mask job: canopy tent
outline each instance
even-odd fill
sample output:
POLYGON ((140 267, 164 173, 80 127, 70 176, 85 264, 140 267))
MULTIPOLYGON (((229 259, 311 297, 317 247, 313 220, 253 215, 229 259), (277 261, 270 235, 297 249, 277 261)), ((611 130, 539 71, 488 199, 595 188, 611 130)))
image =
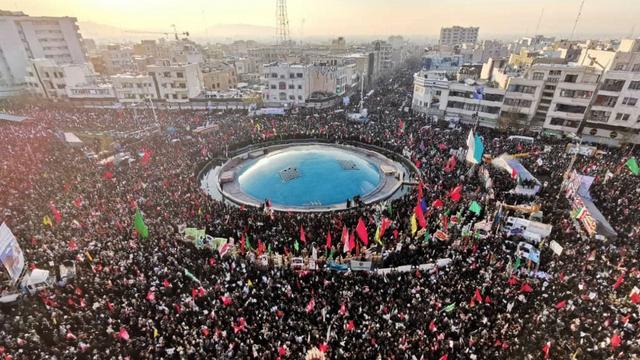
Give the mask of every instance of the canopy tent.
POLYGON ((541 183, 517 160, 512 156, 505 153, 492 160, 492 165, 506 171, 510 174, 514 174, 514 171, 519 180, 518 184, 515 189, 510 191, 513 193, 532 196, 538 193, 541 189, 541 183), (520 183, 520 181, 532 181, 536 183, 532 188, 528 187, 523 187, 520 183))
POLYGON ((26 120, 28 120, 31 118, 24 116, 20 116, 3 113, 0 113, 0 121, 7 121, 9 122, 20 123, 26 120))
POLYGON ((82 146, 83 144, 82 140, 81 140, 73 133, 69 132, 65 132, 64 135, 64 140, 67 145, 74 147, 78 146, 82 146))

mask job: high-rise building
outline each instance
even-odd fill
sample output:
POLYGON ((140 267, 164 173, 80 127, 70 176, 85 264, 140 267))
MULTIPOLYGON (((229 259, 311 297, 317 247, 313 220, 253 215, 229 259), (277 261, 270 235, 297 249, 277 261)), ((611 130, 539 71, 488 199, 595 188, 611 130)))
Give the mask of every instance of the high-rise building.
POLYGON ((14 95, 25 87, 25 77, 29 59, 47 59, 59 65, 70 64, 83 64, 87 62, 83 41, 76 23, 76 18, 70 17, 32 17, 20 12, 0 11, 0 97, 14 95))
POLYGON ((452 26, 454 27, 442 28, 441 29, 439 45, 444 46, 452 46, 464 44, 472 44, 478 42, 479 27, 468 27, 452 26))

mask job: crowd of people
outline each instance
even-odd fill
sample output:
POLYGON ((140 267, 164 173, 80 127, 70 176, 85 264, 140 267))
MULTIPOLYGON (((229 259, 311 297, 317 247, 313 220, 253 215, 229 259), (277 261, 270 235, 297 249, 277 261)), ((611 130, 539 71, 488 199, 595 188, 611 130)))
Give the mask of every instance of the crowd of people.
MULTIPOLYGON (((72 259, 78 271, 74 279, 0 306, 0 359, 142 358, 191 359, 302 359, 313 347, 330 359, 473 359, 514 358, 633 359, 640 355, 638 298, 629 296, 639 279, 639 224, 634 217, 640 209, 640 181, 625 168, 624 161, 640 153, 633 147, 607 148, 597 156, 577 156, 573 169, 596 178, 591 189, 594 201, 619 235, 605 239, 587 236, 573 217, 561 187, 572 156, 564 151, 568 140, 540 136, 531 144, 510 141, 508 131, 478 128, 488 155, 529 153, 519 161, 543 184, 537 195, 518 195, 511 192, 518 182, 509 174, 488 165, 481 166, 492 178, 491 192, 478 174, 479 167, 452 160, 451 150, 465 149, 468 128, 448 129, 421 114, 404 110, 411 102, 412 73, 408 69, 381 80, 366 101, 370 122, 350 123, 341 112, 298 109, 282 117, 248 116, 244 110, 219 112, 137 109, 83 109, 66 105, 8 102, 1 105, 1 111, 29 116, 30 122, 0 125, 0 220, 10 227, 24 251, 28 269, 50 269, 72 259), (407 185, 395 199, 332 213, 269 213, 260 208, 240 207, 213 198, 204 191, 196 174, 209 160, 224 159, 231 149, 278 139, 314 137, 336 142, 353 141, 380 146, 409 158, 420 171, 413 176, 419 187, 407 185), (548 277, 532 277, 503 246, 507 235, 497 231, 482 237, 469 232, 468 227, 484 219, 492 221, 501 202, 513 205, 541 204, 544 222, 553 226, 552 234, 541 247, 540 268, 548 277), (317 251, 326 258, 365 258, 378 254, 384 267, 431 263, 438 259, 452 259, 446 267, 380 275, 372 272, 296 271, 286 267, 259 268, 244 255, 260 247, 290 257, 317 251), (118 150, 134 154, 133 162, 101 163, 66 145, 59 137, 61 131, 118 133, 118 150), (180 226, 203 228, 212 236, 235 239, 236 248, 227 256, 183 242, 180 226), (391 221, 379 242, 363 243, 345 253, 341 238, 344 227, 352 231, 362 218, 372 239, 381 218, 391 221), (412 216, 421 196, 426 200, 424 231, 416 236, 412 216), (150 234, 145 238, 135 230, 132 218, 139 209, 150 234), (191 130, 212 121, 217 130, 195 136, 191 130), (551 239, 565 248, 559 257, 548 247, 551 239), (145 128, 144 132, 128 139, 125 134, 145 128), (301 226, 307 240, 297 245, 301 226), (479 203, 481 211, 470 211, 469 203, 479 203), (435 238, 438 230, 447 232, 447 239, 435 238), (450 196, 457 186, 461 199, 450 196), (334 241, 327 249, 327 232, 334 241)), ((101 144, 89 144, 99 154, 101 144)))

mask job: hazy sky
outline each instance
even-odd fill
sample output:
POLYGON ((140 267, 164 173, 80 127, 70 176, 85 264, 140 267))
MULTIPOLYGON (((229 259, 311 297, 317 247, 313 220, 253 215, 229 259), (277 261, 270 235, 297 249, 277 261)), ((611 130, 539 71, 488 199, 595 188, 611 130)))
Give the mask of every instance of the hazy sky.
MULTIPOLYGON (((300 37, 302 21, 304 36, 365 35, 381 35, 396 34, 430 36, 438 34, 440 27, 456 24, 481 26, 480 38, 510 34, 530 34, 534 32, 541 12, 544 7, 544 14, 539 33, 561 35, 570 34, 581 0, 288 0, 290 30, 293 38, 300 37)), ((219 24, 243 24, 275 26, 275 0, 0 0, 0 9, 11 10, 22 10, 30 15, 75 16, 81 21, 87 21, 129 29, 169 30, 169 24, 176 24, 179 30, 195 33, 203 32, 204 27, 219 24)), ((640 0, 586 0, 581 19, 576 32, 582 34, 628 35, 636 24, 636 34, 640 34, 640 0)))

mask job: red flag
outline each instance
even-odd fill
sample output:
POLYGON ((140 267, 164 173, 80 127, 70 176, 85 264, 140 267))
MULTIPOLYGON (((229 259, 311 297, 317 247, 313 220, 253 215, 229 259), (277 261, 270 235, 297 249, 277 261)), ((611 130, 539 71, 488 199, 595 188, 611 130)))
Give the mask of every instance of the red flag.
POLYGON ((442 215, 441 222, 442 227, 444 231, 446 231, 448 230, 448 226, 449 218, 447 215, 442 215))
POLYGON ((283 346, 282 346, 278 348, 278 352, 279 356, 285 356, 287 352, 286 348, 283 346))
POLYGON ((130 337, 126 329, 127 328, 121 327, 119 330, 119 335, 120 339, 125 340, 123 341, 127 341, 131 338, 130 337))
POLYGON ((457 185, 456 187, 449 192, 449 197, 455 202, 459 201, 461 199, 462 185, 457 185))
POLYGON ((325 353, 328 351, 328 344, 323 342, 319 345, 318 349, 320 352, 325 353))
POLYGON ((78 198, 76 198, 73 202, 74 206, 77 206, 75 207, 80 208, 82 204, 82 198, 80 197, 78 198))
POLYGON ((514 276, 512 275, 507 282, 508 282, 509 285, 513 286, 518 284, 518 279, 514 276))
POLYGON ((306 237, 304 229, 302 225, 300 225, 300 240, 302 243, 306 243, 306 237))
POLYGON ((478 301, 480 303, 482 303, 483 299, 481 294, 479 290, 476 287, 474 295, 474 299, 478 301))
POLYGON ((621 345, 621 338, 618 334, 614 334, 611 338, 610 340, 612 348, 614 349, 621 345))
POLYGON ((356 248, 355 236, 353 231, 352 231, 349 237, 349 251, 354 251, 352 250, 356 248))
POLYGON ((242 233, 240 241, 240 251, 243 255, 245 252, 245 248, 246 244, 244 233, 242 233))
POLYGON ((306 307, 306 311, 307 313, 311 313, 314 309, 315 305, 315 299, 312 297, 310 301, 308 303, 306 307))
POLYGON ((433 200, 432 207, 435 208, 442 208, 444 204, 442 200, 438 199, 437 198, 434 202, 433 200))
POLYGON ((397 240, 399 236, 399 233, 397 229, 394 229, 393 232, 394 239, 397 240))
POLYGON ((427 226, 422 209, 421 202, 420 204, 419 200, 414 209, 414 210, 419 226, 423 229, 427 226))
POLYGON ((260 257, 262 255, 263 251, 263 244, 259 238, 257 248, 257 256, 260 257))
POLYGON ((636 292, 635 292, 631 294, 630 299, 633 304, 637 304, 640 303, 640 294, 636 292))
POLYGON ((617 289, 623 283, 624 279, 624 273, 622 273, 617 279, 615 284, 613 286, 614 289, 617 289))
POLYGON ((435 323, 435 320, 432 320, 430 323, 428 328, 430 332, 435 332, 437 329, 437 327, 435 323))
POLYGON ((423 188, 424 184, 423 184, 422 180, 420 180, 418 186, 417 190, 418 194, 418 202, 422 202, 421 201, 423 197, 423 188))
POLYGON ((392 223, 392 220, 389 219, 385 217, 383 217, 381 223, 380 231, 379 235, 381 239, 382 238, 385 232, 392 223))
POLYGON ((236 334, 239 332, 246 331, 245 327, 246 325, 246 323, 243 317, 242 317, 240 318, 239 318, 236 324, 232 324, 233 329, 235 334, 236 334))
POLYGON ((551 347, 551 343, 550 342, 546 342, 548 343, 545 343, 542 349, 542 350, 544 354, 544 358, 547 359, 549 356, 549 352, 551 347))
POLYGON ((105 180, 111 180, 113 177, 113 173, 110 171, 105 171, 102 176, 102 179, 105 180))
POLYGON ((348 252, 350 251, 349 234, 347 229, 346 226, 343 226, 341 241, 343 245, 343 252, 347 253, 348 252))
POLYGON ((514 168, 512 168, 511 177, 515 179, 517 178, 518 174, 517 170, 514 168))
POLYGON ((448 360, 448 356, 449 355, 445 354, 438 360, 448 360))
POLYGON ((452 155, 447 162, 443 168, 444 172, 448 173, 454 170, 457 163, 457 160, 455 156, 453 155, 452 155))
POLYGON ((166 279, 164 279, 163 282, 163 287, 168 288, 166 287, 170 287, 170 282, 166 279))
POLYGON ((346 330, 351 331, 353 331, 355 328, 355 324, 354 320, 349 320, 346 326, 346 330))
POLYGON ((342 317, 343 316, 345 315, 347 311, 346 306, 343 302, 340 306, 339 313, 342 317))
POLYGON ((62 220, 62 216, 59 210, 58 210, 53 202, 50 203, 50 208, 55 219, 56 223, 58 223, 62 220))
POLYGON ((143 152, 143 156, 141 162, 143 165, 147 165, 149 163, 151 156, 151 152, 146 149, 144 149, 143 152))
POLYGON ((565 300, 563 300, 559 302, 555 305, 555 308, 558 310, 560 310, 566 307, 567 301, 565 300))
POLYGON ((525 283, 523 284, 522 285, 520 291, 524 293, 530 293, 534 290, 533 289, 529 284, 525 283))
POLYGON ((221 296, 220 298, 224 306, 228 306, 232 304, 232 299, 230 297, 226 296, 221 296))
POLYGON ((155 293, 152 291, 148 291, 146 298, 149 301, 154 301, 155 299, 155 293))
POLYGON ((68 250, 73 251, 77 250, 78 248, 77 243, 75 239, 70 239, 72 240, 68 241, 68 250))
POLYGON ((366 227, 362 218, 360 218, 357 225, 356 230, 358 236, 365 246, 369 245, 368 244, 368 235, 366 227))

